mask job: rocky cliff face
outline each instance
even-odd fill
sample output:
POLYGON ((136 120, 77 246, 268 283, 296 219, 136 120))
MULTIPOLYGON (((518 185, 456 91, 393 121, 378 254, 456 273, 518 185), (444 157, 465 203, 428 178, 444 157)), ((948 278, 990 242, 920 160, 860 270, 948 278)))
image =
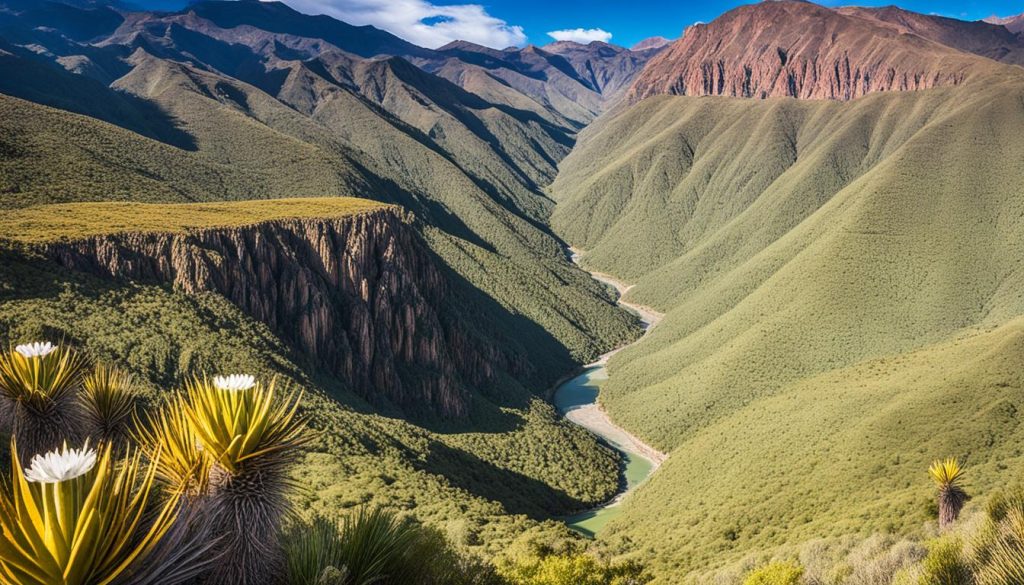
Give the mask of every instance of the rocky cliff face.
POLYGON ((397 208, 385 209, 337 218, 276 221, 235 228, 218 228, 180 234, 128 233, 47 245, 48 254, 67 268, 115 278, 167 283, 187 293, 217 292, 269 327, 299 352, 348 383, 354 390, 373 401, 382 396, 403 407, 428 407, 442 416, 455 417, 467 413, 470 388, 487 384, 498 367, 517 370, 522 365, 481 340, 472 338, 443 307, 449 284, 417 233, 405 222, 397 208))
POLYGON ((637 77, 627 95, 631 103, 658 94, 693 95, 715 95, 755 98, 784 97, 849 100, 874 92, 917 90, 961 84, 981 69, 998 64, 919 35, 907 34, 875 17, 867 18, 854 12, 843 12, 804 2, 782 0, 740 7, 707 24, 689 27, 683 37, 653 59, 637 77))

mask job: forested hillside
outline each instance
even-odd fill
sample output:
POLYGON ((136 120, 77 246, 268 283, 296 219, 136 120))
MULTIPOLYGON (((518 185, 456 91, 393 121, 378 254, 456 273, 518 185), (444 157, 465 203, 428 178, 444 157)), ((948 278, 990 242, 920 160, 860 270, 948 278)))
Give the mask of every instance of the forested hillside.
POLYGON ((1019 262, 1024 227, 1018 185, 1021 172, 1024 78, 1020 69, 960 53, 973 62, 970 80, 956 87, 868 95, 851 101, 654 96, 599 120, 584 133, 553 186, 556 230, 584 251, 584 265, 637 283, 626 298, 668 313, 649 337, 613 357, 600 400, 616 421, 670 452, 669 459, 601 538, 609 549, 624 553, 637 547, 653 552, 662 571, 683 574, 786 544, 868 530, 919 534, 927 519, 928 484, 915 480, 931 459, 948 452, 971 459, 975 488, 984 492, 1017 476, 1015 401, 1022 386, 1019 364, 1022 275, 1019 262))
POLYGON ((435 55, 380 31, 300 14, 280 4, 213 2, 176 14, 151 14, 92 6, 3 4, 0 22, 0 202, 4 214, 0 337, 11 344, 35 338, 66 339, 90 355, 134 373, 149 389, 174 387, 188 375, 233 370, 282 375, 306 389, 320 438, 297 471, 309 505, 333 518, 364 502, 398 507, 444 529, 464 545, 493 552, 528 531, 554 539, 569 535, 563 525, 544 520, 591 506, 609 498, 616 489, 618 457, 587 434, 563 421, 539 398, 560 375, 639 334, 635 318, 615 307, 607 291, 569 263, 561 244, 544 225, 553 205, 542 191, 573 144, 576 127, 528 96, 515 98, 520 107, 491 102, 402 59, 435 55), (395 220, 329 227, 337 196, 361 197, 361 208, 397 203, 403 227, 394 235, 395 220), (335 256, 352 282, 342 287, 324 266, 335 256), (53 15, 89 26, 70 29, 53 15), (292 228, 295 213, 308 223, 292 228))

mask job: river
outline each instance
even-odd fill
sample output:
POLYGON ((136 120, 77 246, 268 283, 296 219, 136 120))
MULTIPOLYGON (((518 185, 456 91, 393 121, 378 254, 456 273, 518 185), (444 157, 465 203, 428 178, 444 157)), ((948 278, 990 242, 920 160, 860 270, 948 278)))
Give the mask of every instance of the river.
MULTIPOLYGON (((622 500, 653 473, 668 456, 658 451, 613 422, 599 405, 598 398, 601 384, 608 379, 606 364, 611 355, 624 348, 620 348, 603 356, 596 362, 585 367, 581 374, 560 385, 553 394, 553 401, 557 411, 568 420, 588 429, 623 456, 624 466, 621 490, 611 501, 597 508, 563 519, 569 527, 592 538, 611 520, 620 513, 622 500)), ((615 288, 619 295, 618 305, 637 314, 643 323, 646 335, 661 319, 661 314, 649 308, 622 301, 622 297, 631 287, 605 274, 590 272, 594 278, 615 288)), ((577 263, 580 254, 573 249, 572 260, 577 263)))

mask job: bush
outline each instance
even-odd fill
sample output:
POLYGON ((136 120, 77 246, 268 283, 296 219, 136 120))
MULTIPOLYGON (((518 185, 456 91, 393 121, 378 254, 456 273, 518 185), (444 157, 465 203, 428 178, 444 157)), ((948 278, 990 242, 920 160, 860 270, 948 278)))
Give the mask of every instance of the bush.
POLYGON ((1019 494, 1008 497, 997 494, 990 499, 985 519, 970 541, 970 555, 975 571, 975 577, 978 585, 1024 585, 1024 498, 1019 494))
POLYGON ((575 553, 528 557, 512 562, 507 562, 500 567, 500 574, 512 585, 641 585, 652 580, 641 565, 632 561, 617 563, 602 563, 592 556, 584 553, 575 553))
POLYGON ((504 585, 493 566, 469 555, 456 551, 440 531, 398 517, 394 512, 379 508, 362 508, 344 519, 341 525, 322 519, 315 520, 312 525, 302 524, 292 527, 286 540, 286 549, 289 583, 308 583, 328 585, 403 585, 409 583, 424 585, 504 585))
POLYGON ((788 561, 774 561, 751 572, 744 581, 744 585, 797 585, 800 581, 804 573, 803 567, 796 562, 788 561))
POLYGON ((918 543, 902 540, 897 541, 892 536, 876 535, 864 541, 847 556, 845 579, 835 581, 848 585, 889 585, 900 572, 917 566, 927 553, 926 549, 918 543))
POLYGON ((954 536, 947 536, 932 541, 922 565, 923 573, 919 581, 920 585, 972 585, 974 581, 971 569, 963 552, 963 546, 961 540, 954 536))

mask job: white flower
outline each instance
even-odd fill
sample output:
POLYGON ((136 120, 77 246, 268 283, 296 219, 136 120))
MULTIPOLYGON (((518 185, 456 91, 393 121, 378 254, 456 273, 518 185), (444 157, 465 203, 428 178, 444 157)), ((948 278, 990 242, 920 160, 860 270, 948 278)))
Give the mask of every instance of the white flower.
POLYGON ((252 388, 256 383, 255 377, 251 375, 239 374, 233 374, 226 376, 215 376, 213 382, 215 387, 222 390, 240 391, 252 388))
POLYGON ((33 343, 20 345, 16 346, 15 350, 24 357, 28 359, 45 356, 51 353, 57 349, 58 347, 49 342, 35 342, 33 343))
POLYGON ((68 449, 66 443, 60 451, 55 450, 42 455, 36 455, 32 458, 30 468, 25 471, 25 478, 29 481, 41 483, 55 483, 76 478, 88 472, 95 466, 97 455, 95 450, 89 448, 87 444, 80 449, 68 449))

